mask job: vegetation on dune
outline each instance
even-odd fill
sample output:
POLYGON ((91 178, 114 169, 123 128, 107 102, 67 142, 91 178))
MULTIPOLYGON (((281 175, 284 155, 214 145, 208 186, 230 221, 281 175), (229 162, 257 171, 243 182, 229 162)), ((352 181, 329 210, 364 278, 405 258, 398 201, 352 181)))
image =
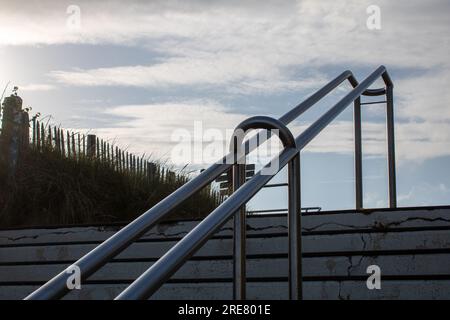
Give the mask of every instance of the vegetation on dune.
MULTIPOLYGON (((85 158, 77 159, 65 158, 50 147, 40 151, 30 148, 18 164, 15 176, 11 179, 8 175, 5 165, 0 164, 0 227, 32 226, 127 222, 133 219, 151 207, 183 184, 188 180, 185 174, 176 174, 166 169, 166 174, 162 170, 153 179, 131 172, 119 172, 115 170, 107 163, 98 159, 91 159, 85 158)), ((203 217, 214 209, 218 205, 219 197, 208 188, 202 191, 187 201, 167 218, 171 220, 197 218, 203 217)))
MULTIPOLYGON (((164 165, 140 156, 136 156, 93 135, 84 135, 39 122, 40 113, 29 119, 30 108, 22 108, 22 100, 17 94, 18 87, 14 87, 13 94, 2 102, 0 141, 0 228, 32 226, 55 226, 81 224, 104 224, 129 222, 153 206, 188 181, 189 175, 183 170, 176 171, 164 165)), ((202 218, 211 212, 220 202, 219 193, 207 187, 181 205, 167 216, 165 220, 189 219, 202 218)))

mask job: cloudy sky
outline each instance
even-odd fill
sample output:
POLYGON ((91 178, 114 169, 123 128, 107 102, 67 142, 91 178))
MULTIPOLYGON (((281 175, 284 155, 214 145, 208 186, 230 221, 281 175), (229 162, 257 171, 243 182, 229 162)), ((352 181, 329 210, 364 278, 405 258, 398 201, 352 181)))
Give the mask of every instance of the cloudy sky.
MULTIPOLYGON (((216 129, 224 133, 234 128, 241 120, 254 115, 280 116, 346 69, 351 69, 360 81, 382 63, 387 67, 394 82, 399 206, 450 204, 450 63, 448 57, 450 46, 450 2, 443 0, 418 1, 357 0, 241 1, 8 1, 0 0, 0 86, 18 85, 25 103, 63 127, 93 132, 137 153, 144 153, 168 160, 177 165, 190 164, 193 169, 214 161, 211 157, 182 159, 173 157, 172 151, 177 142, 173 135, 180 131, 193 134, 195 124, 201 123, 204 130, 216 129), (381 30, 370 30, 366 24, 369 15, 366 10, 373 4, 381 9, 381 30)), ((353 208, 354 202, 352 112, 351 107, 302 152, 302 193, 304 206, 320 206, 326 209, 353 208)), ((386 201, 385 105, 374 105, 363 108, 364 198, 367 207, 386 207, 386 201)), ((289 127, 298 134, 349 91, 349 84, 344 85, 289 127)), ((262 192, 252 204, 252 208, 269 204, 273 207, 285 207, 286 191, 270 189, 262 192)), ((226 134, 215 146, 226 146, 226 134)))

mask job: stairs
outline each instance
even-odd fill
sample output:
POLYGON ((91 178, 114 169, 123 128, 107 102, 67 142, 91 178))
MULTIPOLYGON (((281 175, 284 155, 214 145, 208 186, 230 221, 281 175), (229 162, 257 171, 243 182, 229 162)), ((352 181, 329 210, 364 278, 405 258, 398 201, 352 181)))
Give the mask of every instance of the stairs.
MULTIPOLYGON (((422 207, 414 208, 365 210, 360 212, 348 211, 305 213, 302 220, 303 238, 303 290, 305 299, 450 299, 450 207, 422 207), (369 265, 378 265, 381 270, 381 290, 369 290, 365 284, 369 275, 365 272, 369 265)), ((121 226, 100 226, 6 230, 0 231, 0 299, 22 299, 104 240, 113 235, 121 226)), ((113 299, 200 221, 181 221, 159 224, 82 284, 82 290, 72 290, 64 299, 113 299)), ((288 299, 287 221, 285 215, 249 216, 247 224, 247 290, 249 299, 288 299)), ((151 299, 232 299, 232 229, 229 223, 218 233, 155 294, 151 299)))

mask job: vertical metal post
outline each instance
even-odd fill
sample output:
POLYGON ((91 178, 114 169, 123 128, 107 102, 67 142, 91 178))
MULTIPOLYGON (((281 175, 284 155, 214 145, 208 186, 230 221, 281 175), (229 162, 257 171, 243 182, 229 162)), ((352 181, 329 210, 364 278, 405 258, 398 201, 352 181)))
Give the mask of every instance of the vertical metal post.
POLYGON ((288 196, 288 221, 289 255, 289 299, 294 300, 302 300, 302 254, 301 231, 301 216, 300 183, 300 153, 298 153, 296 157, 291 160, 288 165, 288 183, 289 187, 288 196))
POLYGON ((396 175, 395 152, 395 147, 394 124, 394 117, 393 94, 393 85, 388 85, 386 89, 387 111, 387 134, 388 156, 388 171, 389 187, 388 185, 389 193, 389 204, 390 208, 397 208, 396 182, 396 175))
POLYGON ((354 130, 355 152, 354 158, 355 164, 355 205, 357 211, 363 208, 363 195, 362 172, 362 144, 361 121, 361 99, 359 96, 354 102, 354 130))
MULTIPOLYGON (((246 300, 246 207, 244 204, 234 215, 233 221, 234 225, 233 246, 233 298, 236 300, 246 300)), ((245 184, 245 157, 244 159, 234 165, 232 171, 232 184, 233 192, 237 191, 241 185, 245 184)), ((235 161, 240 158, 237 155, 237 139, 234 139, 235 161)))

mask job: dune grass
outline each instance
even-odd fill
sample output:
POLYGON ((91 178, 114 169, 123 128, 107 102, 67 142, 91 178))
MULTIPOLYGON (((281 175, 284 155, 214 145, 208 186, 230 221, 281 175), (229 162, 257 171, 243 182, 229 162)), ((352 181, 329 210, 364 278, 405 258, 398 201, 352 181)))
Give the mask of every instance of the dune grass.
MULTIPOLYGON (((30 147, 19 163, 15 174, 12 179, 8 175, 5 165, 0 163, 0 228, 27 226, 37 226, 109 223, 126 222, 130 221, 148 209, 189 180, 186 174, 180 173, 175 173, 161 166, 158 174, 151 178, 132 172, 120 172, 114 169, 111 164, 100 159, 76 158, 62 157, 60 153, 50 147, 44 148, 40 150, 30 147)), ((209 188, 205 188, 202 192, 198 193, 169 215, 167 220, 199 218, 203 217, 212 211, 219 203, 219 196, 209 188)))

